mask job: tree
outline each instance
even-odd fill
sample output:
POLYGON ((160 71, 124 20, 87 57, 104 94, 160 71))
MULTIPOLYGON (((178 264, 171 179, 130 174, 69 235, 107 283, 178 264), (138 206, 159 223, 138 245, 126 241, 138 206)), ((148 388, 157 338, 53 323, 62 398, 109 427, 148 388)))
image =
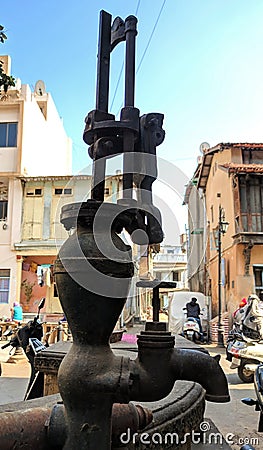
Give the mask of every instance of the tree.
MULTIPOLYGON (((2 88, 6 94, 7 92, 9 87, 14 86, 15 86, 15 79, 14 77, 10 75, 10 76, 5 73, 3 67, 3 61, 0 61, 0 91, 1 93, 2 88)), ((1 24, 0 27, 0 43, 4 44, 7 37, 4 31, 4 28, 1 24)))
POLYGON ((36 283, 34 282, 30 282, 26 279, 22 281, 21 286, 23 289, 24 287, 24 291, 26 298, 26 302, 28 306, 33 295, 33 289, 36 283))

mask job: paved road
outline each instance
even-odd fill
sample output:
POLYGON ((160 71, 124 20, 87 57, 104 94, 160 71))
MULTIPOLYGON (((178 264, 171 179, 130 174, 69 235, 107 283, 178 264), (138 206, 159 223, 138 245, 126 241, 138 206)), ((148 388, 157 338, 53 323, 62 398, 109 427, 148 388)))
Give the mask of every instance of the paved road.
MULTIPOLYGON (((26 390, 30 373, 30 366, 25 355, 21 354, 15 356, 10 358, 9 351, 10 347, 3 350, 0 348, 0 360, 2 372, 0 379, 0 404, 15 402, 23 400, 26 390)), ((0 346, 6 343, 6 341, 0 341, 0 346)))
POLYGON ((221 358, 220 363, 226 375, 228 380, 231 402, 226 404, 206 403, 206 417, 211 418, 225 438, 229 438, 231 442, 231 448, 234 450, 239 450, 243 443, 250 443, 258 450, 263 450, 263 433, 258 433, 257 430, 259 413, 254 410, 254 407, 248 407, 241 402, 241 398, 247 397, 251 397, 255 398, 254 383, 242 383, 237 374, 237 370, 230 369, 230 364, 225 357, 225 349, 221 349, 213 345, 207 346, 210 355, 221 354, 221 358), (236 435, 232 438, 232 434, 236 435))
MULTIPOLYGON (((254 407, 249 407, 241 403, 241 398, 250 396, 255 398, 253 384, 245 384, 240 381, 235 370, 230 370, 230 364, 225 358, 225 353, 224 349, 220 349, 213 345, 206 346, 212 356, 221 353, 221 359, 220 363, 227 376, 231 398, 231 402, 226 404, 207 403, 205 416, 211 419, 220 431, 225 439, 228 439, 230 446, 233 450, 239 450, 245 439, 249 439, 254 446, 256 450, 263 450, 263 434, 257 433, 258 413, 254 411, 254 407)), ((8 350, 0 350, 0 361, 2 361, 2 375, 0 378, 0 404, 3 404, 22 400, 26 389, 30 368, 24 355, 14 358, 15 363, 7 362, 8 358, 8 350)), ((216 449, 222 448, 217 445, 213 447, 216 449)))

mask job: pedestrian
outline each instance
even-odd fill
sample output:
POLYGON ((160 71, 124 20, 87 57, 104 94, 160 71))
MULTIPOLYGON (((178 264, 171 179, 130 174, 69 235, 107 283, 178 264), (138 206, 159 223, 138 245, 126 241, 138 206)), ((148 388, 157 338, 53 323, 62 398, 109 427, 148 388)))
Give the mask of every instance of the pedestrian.
POLYGON ((20 322, 23 320, 23 313, 22 306, 18 303, 20 302, 14 302, 13 305, 14 306, 10 309, 11 313, 12 321, 19 323, 20 322))

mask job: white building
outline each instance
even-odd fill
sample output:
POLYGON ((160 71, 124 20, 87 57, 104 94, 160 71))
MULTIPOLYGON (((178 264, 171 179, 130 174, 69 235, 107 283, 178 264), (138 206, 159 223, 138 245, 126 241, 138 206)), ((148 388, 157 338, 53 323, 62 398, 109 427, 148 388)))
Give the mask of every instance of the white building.
MULTIPOLYGON (((21 272, 22 258, 15 252, 15 244, 21 241, 21 226, 23 187, 22 177, 26 176, 57 175, 70 175, 72 171, 71 164, 71 141, 67 136, 60 118, 51 96, 45 89, 44 81, 37 81, 33 93, 28 85, 22 84, 17 78, 16 86, 0 97, 0 318, 4 316, 10 316, 10 305, 20 298, 20 283, 17 283, 17 273, 21 272)), ((0 60, 4 62, 4 70, 8 75, 11 71, 11 61, 9 56, 0 56, 0 60)))
POLYGON ((177 288, 185 288, 187 283, 187 258, 186 253, 183 253, 181 246, 161 245, 160 252, 154 255, 153 260, 153 277, 163 281, 177 281, 177 288))

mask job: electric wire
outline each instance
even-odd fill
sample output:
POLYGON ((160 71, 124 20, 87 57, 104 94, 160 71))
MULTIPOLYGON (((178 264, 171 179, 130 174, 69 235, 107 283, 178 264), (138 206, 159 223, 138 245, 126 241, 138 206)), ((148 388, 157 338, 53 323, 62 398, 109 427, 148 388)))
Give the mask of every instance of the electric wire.
MULTIPOLYGON (((139 62, 136 72, 137 75, 139 71, 146 54, 149 47, 155 31, 159 21, 166 2, 166 0, 163 0, 163 2, 156 20, 149 38, 142 56, 139 62)), ((111 105, 111 110, 115 99, 122 74, 124 66, 124 62, 123 61, 122 66, 120 72, 115 90, 113 99, 111 105)), ((139 8, 140 2, 140 0, 139 0, 137 6, 135 15, 136 14, 137 14, 139 8)), ((116 115, 118 115, 122 106, 123 105, 121 105, 116 115)))
MULTIPOLYGON (((115 99, 119 85, 123 72, 124 66, 124 62, 123 60, 119 75, 116 85, 116 86, 113 97, 111 104, 110 110, 112 110, 112 109, 115 99)), ((140 6, 141 0, 138 0, 137 6, 136 8, 135 15, 137 15, 138 11, 140 6)))
POLYGON ((144 51, 137 68, 136 73, 136 75, 139 71, 145 56, 150 44, 156 28, 158 24, 160 18, 164 7, 166 2, 166 0, 164 0, 160 10, 157 18, 150 36, 147 44, 144 51))

